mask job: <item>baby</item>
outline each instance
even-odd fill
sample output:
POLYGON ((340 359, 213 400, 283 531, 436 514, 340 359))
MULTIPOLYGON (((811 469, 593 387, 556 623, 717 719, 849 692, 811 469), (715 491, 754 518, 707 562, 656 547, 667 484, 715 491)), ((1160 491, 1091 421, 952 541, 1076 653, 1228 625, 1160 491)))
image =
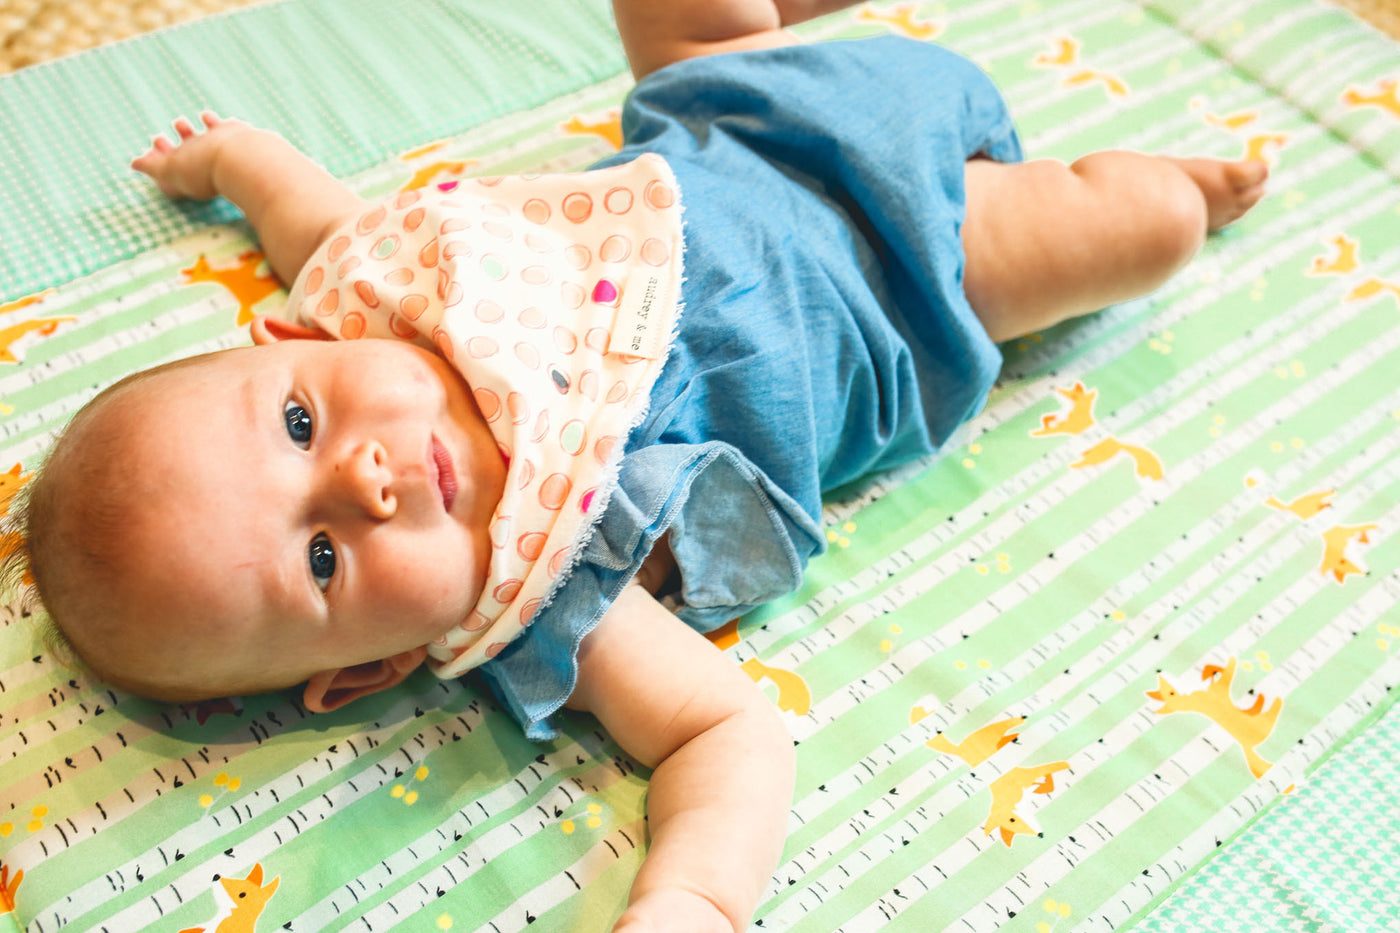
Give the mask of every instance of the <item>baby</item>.
POLYGON ((76 653, 97 676, 133 693, 172 702, 301 686, 305 707, 322 712, 397 684, 426 661, 442 677, 477 667, 532 737, 547 738, 561 706, 592 712, 626 750, 653 770, 648 799, 650 846, 617 929, 744 930, 782 851, 794 777, 793 743, 765 695, 699 633, 798 586, 805 561, 822 548, 821 492, 932 451, 981 406, 1001 363, 996 343, 1152 290, 1263 194, 1264 164, 1100 152, 1072 163, 1024 162, 1002 100, 977 68, 939 48, 894 38, 800 46, 784 27, 842 5, 838 2, 616 0, 616 21, 638 82, 624 109, 624 150, 584 174, 478 179, 368 205, 273 134, 206 113, 200 130, 184 119, 133 164, 171 197, 229 197, 252 222, 274 273, 292 285, 287 319, 257 318, 252 346, 182 361, 120 381, 77 415, 28 493, 25 548, 41 601, 76 653), (141 463, 114 484, 111 461, 141 463))

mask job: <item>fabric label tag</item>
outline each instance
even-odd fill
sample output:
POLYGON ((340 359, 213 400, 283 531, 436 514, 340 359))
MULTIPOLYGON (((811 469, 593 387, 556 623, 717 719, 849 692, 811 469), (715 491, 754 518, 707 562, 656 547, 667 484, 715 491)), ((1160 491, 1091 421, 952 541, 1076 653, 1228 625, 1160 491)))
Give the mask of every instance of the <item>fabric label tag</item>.
POLYGON ((633 356, 653 360, 660 358, 669 337, 669 328, 664 325, 664 319, 671 302, 667 280, 662 275, 652 272, 634 272, 622 292, 608 347, 608 352, 633 356))

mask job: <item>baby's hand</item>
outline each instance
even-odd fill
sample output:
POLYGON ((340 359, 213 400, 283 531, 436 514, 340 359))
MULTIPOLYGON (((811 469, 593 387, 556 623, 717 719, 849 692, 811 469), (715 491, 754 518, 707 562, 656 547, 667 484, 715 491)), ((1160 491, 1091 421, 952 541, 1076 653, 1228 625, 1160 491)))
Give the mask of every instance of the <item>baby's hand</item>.
POLYGON ((714 903, 698 894, 677 888, 661 888, 650 891, 629 906, 613 929, 613 933, 724 933, 733 933, 734 928, 730 920, 714 903))
POLYGON ((210 199, 219 193, 215 183, 214 170, 217 155, 232 135, 251 128, 240 121, 222 119, 207 111, 200 115, 206 131, 199 133, 185 117, 178 118, 173 125, 180 143, 173 143, 163 135, 155 137, 151 148, 132 162, 131 167, 152 178, 166 196, 178 198, 210 199))

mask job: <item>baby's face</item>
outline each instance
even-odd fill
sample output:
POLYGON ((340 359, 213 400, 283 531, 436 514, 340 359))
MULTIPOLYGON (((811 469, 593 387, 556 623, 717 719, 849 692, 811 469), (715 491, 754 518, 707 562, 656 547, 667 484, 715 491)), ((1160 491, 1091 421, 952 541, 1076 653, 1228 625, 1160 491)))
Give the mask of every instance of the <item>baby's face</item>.
POLYGON ((295 684, 319 672, 387 658, 430 643, 467 619, 484 582, 490 551, 488 527, 504 483, 504 461, 460 374, 435 355, 398 341, 326 341, 295 339, 229 352, 140 386, 128 470, 139 471, 146 501, 126 551, 128 602, 142 607, 131 622, 142 629, 128 645, 103 646, 103 650, 136 652, 129 663, 180 666, 218 678, 266 678, 268 689, 295 684))

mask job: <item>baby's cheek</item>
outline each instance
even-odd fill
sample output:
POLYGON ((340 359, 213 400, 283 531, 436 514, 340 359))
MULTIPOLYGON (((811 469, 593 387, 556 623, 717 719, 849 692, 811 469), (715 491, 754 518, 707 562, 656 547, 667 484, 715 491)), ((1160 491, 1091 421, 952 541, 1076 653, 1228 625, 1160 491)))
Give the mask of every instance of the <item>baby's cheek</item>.
POLYGON ((408 367, 408 375, 415 384, 423 388, 440 388, 445 384, 456 384, 464 381, 460 373, 441 357, 415 345, 403 344, 395 349, 407 350, 413 357, 416 364, 408 367))
POLYGON ((408 372, 408 382, 413 389, 421 392, 439 388, 441 384, 441 380, 434 369, 426 367, 416 367, 408 372))
POLYGON ((403 625, 448 629, 459 623, 474 606, 485 577, 485 563, 475 567, 478 550, 463 547, 460 541, 444 540, 441 536, 414 536, 412 540, 398 539, 391 543, 386 540, 375 566, 375 583, 383 616, 403 620, 403 625))
POLYGON ((434 400, 442 395, 440 384, 432 377, 432 371, 424 367, 415 366, 388 366, 368 370, 359 374, 357 379, 361 384, 374 386, 373 401, 387 412, 396 417, 401 417, 406 413, 412 417, 432 410, 434 400))
POLYGON ((442 551, 429 557, 434 567, 421 581, 419 589, 425 612, 434 613, 445 611, 453 611, 465 605, 468 609, 475 601, 475 594, 480 590, 480 584, 469 567, 451 566, 454 562, 447 558, 442 551))

